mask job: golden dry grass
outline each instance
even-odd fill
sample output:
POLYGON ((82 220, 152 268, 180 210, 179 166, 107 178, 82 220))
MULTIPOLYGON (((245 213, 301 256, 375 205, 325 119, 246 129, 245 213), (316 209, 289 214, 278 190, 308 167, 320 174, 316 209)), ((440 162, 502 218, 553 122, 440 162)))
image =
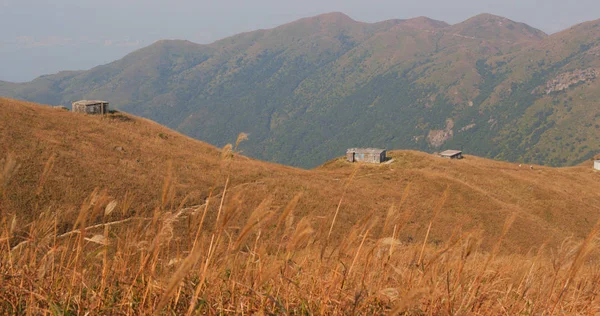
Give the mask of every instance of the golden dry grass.
POLYGON ((589 166, 555 169, 537 166, 531 169, 469 156, 461 161, 442 160, 420 152, 391 152, 395 162, 384 166, 352 165, 338 159, 309 171, 260 162, 235 154, 235 145, 224 152, 145 120, 118 113, 102 118, 82 115, 0 98, 0 246, 0 311, 4 313, 183 314, 249 313, 382 314, 600 314, 596 299, 600 277, 597 253, 598 176, 589 166))

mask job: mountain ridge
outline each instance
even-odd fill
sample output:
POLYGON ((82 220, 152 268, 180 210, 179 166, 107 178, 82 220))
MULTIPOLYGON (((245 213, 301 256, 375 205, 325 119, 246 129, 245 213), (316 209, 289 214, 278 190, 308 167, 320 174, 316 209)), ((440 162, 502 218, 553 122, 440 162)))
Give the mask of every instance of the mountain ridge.
POLYGON ((132 53, 120 60, 82 72, 45 76, 25 84, 0 84, 0 95, 53 104, 67 104, 78 99, 107 99, 116 108, 157 121, 193 137, 221 146, 240 132, 248 132, 251 136, 243 149, 252 157, 309 168, 328 160, 347 147, 370 146, 436 151, 443 147, 461 148, 478 155, 511 161, 532 162, 554 165, 576 164, 594 155, 600 148, 592 141, 598 134, 595 117, 586 120, 586 130, 574 130, 575 121, 564 118, 595 111, 595 78, 586 79, 585 85, 574 84, 556 95, 548 96, 538 93, 547 82, 599 66, 587 51, 594 52, 600 40, 593 21, 560 33, 549 35, 520 23, 496 16, 483 14, 453 25, 424 18, 366 23, 355 21, 342 13, 332 13, 295 21, 275 28, 239 34, 205 45, 179 40, 161 41, 132 53), (575 103, 583 92, 588 101, 571 113, 554 108, 560 104, 575 103), (550 140, 558 136, 570 151, 557 150, 550 140))

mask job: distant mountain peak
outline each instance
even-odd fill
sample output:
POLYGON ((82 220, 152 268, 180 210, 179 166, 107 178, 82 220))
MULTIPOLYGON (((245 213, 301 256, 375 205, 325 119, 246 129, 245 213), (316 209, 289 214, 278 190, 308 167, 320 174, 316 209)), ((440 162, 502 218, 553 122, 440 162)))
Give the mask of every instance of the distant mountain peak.
POLYGON ((318 15, 312 18, 316 18, 326 20, 341 20, 356 21, 350 17, 342 12, 328 12, 330 13, 326 13, 318 15))
POLYGON ((488 13, 481 13, 468 19, 469 20, 509 20, 508 18, 492 14, 488 13))
POLYGON ((331 25, 348 25, 357 23, 361 23, 341 12, 330 12, 310 17, 303 18, 287 24, 288 25, 301 24, 308 23, 312 24, 331 25))
POLYGON ((429 29, 434 29, 445 28, 451 25, 443 21, 435 20, 428 17, 422 16, 417 17, 405 20, 401 23, 404 25, 410 26, 414 28, 426 30, 429 29))
POLYGON ((504 17, 491 14, 487 13, 482 13, 468 19, 462 22, 454 25, 463 25, 472 27, 483 26, 490 26, 505 27, 509 24, 519 24, 526 25, 523 23, 516 22, 504 17))
POLYGON ((557 32, 553 34, 567 33, 572 32, 581 32, 587 30, 596 30, 600 29, 600 19, 597 19, 576 24, 566 29, 557 32))
POLYGON ((514 21, 504 17, 486 13, 482 13, 452 26, 455 32, 464 36, 479 39, 487 39, 494 38, 515 43, 519 42, 540 40, 548 36, 542 31, 532 27, 524 23, 514 21))

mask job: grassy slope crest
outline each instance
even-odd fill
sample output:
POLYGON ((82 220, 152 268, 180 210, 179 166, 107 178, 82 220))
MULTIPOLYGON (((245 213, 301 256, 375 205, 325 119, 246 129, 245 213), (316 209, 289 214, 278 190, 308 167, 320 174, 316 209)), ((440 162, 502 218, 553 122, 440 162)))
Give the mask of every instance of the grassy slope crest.
MULTIPOLYGON (((506 243, 506 248, 522 253, 547 241, 554 245, 567 236, 583 237, 599 217, 597 188, 600 175, 592 170, 590 163, 570 168, 528 167, 471 156, 459 161, 441 159, 429 154, 413 151, 390 151, 393 163, 385 165, 360 165, 347 163, 341 158, 337 158, 313 170, 308 171, 255 160, 236 154, 230 163, 224 162, 221 150, 168 129, 148 120, 122 113, 111 114, 105 117, 83 115, 40 105, 7 99, 0 99, 0 145, 3 164, 10 155, 19 166, 2 193, 6 197, 1 206, 9 214, 15 214, 20 224, 25 224, 46 211, 61 212, 61 229, 69 231, 82 202, 96 189, 122 203, 129 200, 132 206, 119 215, 127 217, 151 217, 157 206, 164 204, 165 194, 173 201, 167 208, 185 207, 192 208, 203 205, 210 194, 222 191, 229 173, 230 177, 229 191, 225 204, 229 208, 253 209, 266 200, 270 201, 272 210, 277 216, 297 193, 302 195, 293 213, 296 218, 305 218, 317 229, 328 229, 330 222, 324 220, 335 212, 341 197, 345 195, 333 234, 335 241, 372 211, 375 235, 384 229, 383 224, 407 213, 406 226, 397 238, 407 243, 417 242, 423 236, 439 200, 446 189, 448 197, 433 226, 430 241, 445 240, 455 231, 481 231, 486 248, 501 234, 503 221, 513 213, 517 218, 506 243), (166 177, 171 180, 172 189, 165 193, 162 188, 166 177)), ((251 215, 246 212, 231 221, 233 227, 251 215)), ((211 208, 206 221, 214 221, 217 211, 211 208)))

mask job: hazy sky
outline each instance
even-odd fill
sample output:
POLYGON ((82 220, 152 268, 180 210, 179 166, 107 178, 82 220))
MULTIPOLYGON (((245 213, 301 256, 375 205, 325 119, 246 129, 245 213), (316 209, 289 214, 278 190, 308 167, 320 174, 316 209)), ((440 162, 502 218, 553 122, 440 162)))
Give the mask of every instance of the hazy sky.
POLYGON ((170 0, 0 0, 0 80, 13 81, 27 81, 43 74, 54 73, 60 70, 86 69, 118 59, 130 52, 160 39, 185 39, 200 43, 207 43, 237 33, 263 28, 269 28, 304 17, 335 11, 340 11, 359 21, 372 22, 395 18, 409 18, 419 16, 426 16, 453 24, 464 20, 480 13, 490 13, 528 24, 551 34, 578 23, 600 18, 600 0, 454 0, 372 0, 368 1, 348 0, 306 0, 298 1, 276 0, 170 0))

